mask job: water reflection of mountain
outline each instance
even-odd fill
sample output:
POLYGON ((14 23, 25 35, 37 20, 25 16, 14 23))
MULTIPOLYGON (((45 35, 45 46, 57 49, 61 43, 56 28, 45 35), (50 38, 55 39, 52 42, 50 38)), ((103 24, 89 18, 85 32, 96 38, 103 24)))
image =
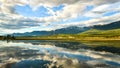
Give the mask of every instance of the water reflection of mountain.
MULTIPOLYGON (((102 41, 104 42, 67 42, 53 41, 42 41, 36 40, 32 41, 34 40, 25 41, 23 40, 22 42, 26 43, 30 43, 34 45, 54 45, 58 47, 61 47, 73 50, 84 49, 89 49, 97 51, 102 51, 109 52, 113 53, 120 54, 120 46, 119 48, 120 42, 116 42, 112 41, 114 42, 108 42, 110 41, 106 42, 102 41)), ((17 41, 17 42, 21 42, 22 41, 17 41)))
POLYGON ((89 48, 90 50, 90 47, 83 44, 79 42, 70 42, 56 41, 43 41, 35 40, 31 41, 33 40, 26 41, 22 40, 24 41, 19 40, 21 41, 16 41, 19 42, 30 43, 34 45, 54 45, 54 46, 66 48, 74 50, 81 48, 88 49, 89 48))

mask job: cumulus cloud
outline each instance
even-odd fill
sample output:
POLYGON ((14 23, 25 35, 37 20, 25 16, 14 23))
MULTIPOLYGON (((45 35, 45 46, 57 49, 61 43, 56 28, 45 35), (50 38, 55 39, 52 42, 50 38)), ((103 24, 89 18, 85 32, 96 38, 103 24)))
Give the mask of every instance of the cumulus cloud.
POLYGON ((33 9, 39 7, 41 5, 49 7, 52 7, 63 4, 67 4, 67 5, 64 9, 64 13, 65 11, 68 12, 68 10, 77 12, 77 13, 81 13, 78 11, 82 10, 88 5, 97 5, 108 4, 112 3, 119 2, 120 0, 98 0, 100 1, 96 0, 46 0, 48 1, 42 0, 1 0, 0 2, 2 3, 1 8, 3 11, 4 13, 6 10, 7 14, 9 12, 14 12, 14 6, 17 5, 22 5, 20 6, 24 5, 29 4, 33 9), (84 8, 83 7, 84 5, 84 8), (83 8, 80 8, 81 7, 83 8))
MULTIPOLYGON (((76 24, 77 25, 79 24, 83 26, 89 25, 100 24, 100 23, 102 24, 114 21, 119 20, 118 18, 120 17, 119 15, 114 15, 107 17, 103 17, 103 14, 107 13, 105 12, 116 11, 120 11, 120 0, 46 0, 48 1, 44 0, 0 0, 0 30, 2 29, 6 29, 8 31, 14 29, 20 29, 32 27, 36 27, 40 26, 40 23, 42 23, 42 26, 46 26, 52 23, 57 22, 64 22, 66 20, 73 18, 77 18, 79 16, 84 16, 93 17, 92 19, 82 23, 79 22, 71 24, 72 23, 66 25, 66 24, 58 25, 62 27, 63 26, 68 26, 76 24), (37 10, 40 6, 45 6, 43 7, 47 8, 49 14, 51 14, 51 16, 39 18, 34 17, 30 17, 28 18, 21 15, 17 14, 15 9, 16 5, 22 6, 29 5, 33 10, 37 10), (60 5, 64 5, 63 9, 59 11, 53 11, 53 7, 59 6, 60 5), (94 8, 89 11, 85 11, 87 6, 92 6, 96 7, 94 8), (96 19, 97 18, 99 19, 96 19)), ((54 24, 53 26, 55 26, 54 24)))
POLYGON ((43 22, 42 21, 38 21, 37 19, 34 19, 22 17, 18 17, 16 18, 9 15, 4 14, 0 14, 0 26, 1 28, 14 29, 26 28, 32 26, 30 27, 35 26, 39 26, 39 22, 43 22))

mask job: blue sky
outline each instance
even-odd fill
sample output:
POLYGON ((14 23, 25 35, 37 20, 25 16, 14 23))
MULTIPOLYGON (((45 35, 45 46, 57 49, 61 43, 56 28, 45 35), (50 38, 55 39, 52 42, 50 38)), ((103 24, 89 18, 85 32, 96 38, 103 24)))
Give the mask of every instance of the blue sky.
POLYGON ((21 33, 35 31, 48 30, 48 31, 57 29, 62 28, 64 28, 70 26, 79 26, 83 27, 86 26, 90 26, 98 24, 103 24, 110 23, 114 21, 118 21, 120 16, 120 0, 104 0, 100 1, 96 0, 59 0, 61 1, 53 0, 46 0, 48 1, 42 0, 33 0, 35 1, 29 0, 18 0, 14 1, 10 0, 0 0, 0 28, 1 32, 0 35, 11 33, 21 33))
MULTIPOLYGON (((50 14, 49 14, 47 9, 43 6, 41 6, 35 10, 33 10, 29 5, 21 6, 17 6, 19 5, 15 6, 15 12, 17 12, 17 13, 26 17, 46 17, 52 15, 50 14)), ((58 8, 58 10, 59 10, 59 9, 58 8)))

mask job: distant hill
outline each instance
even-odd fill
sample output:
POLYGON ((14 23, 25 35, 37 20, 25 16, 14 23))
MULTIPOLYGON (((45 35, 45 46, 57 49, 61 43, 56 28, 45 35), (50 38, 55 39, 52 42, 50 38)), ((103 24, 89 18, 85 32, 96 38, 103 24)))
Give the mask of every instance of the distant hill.
POLYGON ((55 30, 49 31, 36 31, 23 33, 15 33, 12 35, 17 36, 45 36, 59 34, 77 34, 85 31, 91 29, 87 27, 82 27, 84 28, 75 26, 71 26, 69 27, 63 28, 55 30))
POLYGON ((116 21, 118 22, 113 22, 109 24, 101 25, 96 25, 91 28, 97 29, 104 30, 116 29, 120 28, 120 21, 116 21))

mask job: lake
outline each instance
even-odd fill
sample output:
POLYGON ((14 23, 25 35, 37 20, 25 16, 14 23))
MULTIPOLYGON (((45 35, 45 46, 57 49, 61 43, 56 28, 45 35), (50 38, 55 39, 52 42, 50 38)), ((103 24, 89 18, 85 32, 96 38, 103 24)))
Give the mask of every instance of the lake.
POLYGON ((18 40, 9 42, 4 41, 0 41, 0 68, 120 68, 120 42, 118 41, 109 42, 105 41, 101 42, 91 42, 87 41, 77 42, 73 42, 55 41, 49 41, 31 40, 18 40))

